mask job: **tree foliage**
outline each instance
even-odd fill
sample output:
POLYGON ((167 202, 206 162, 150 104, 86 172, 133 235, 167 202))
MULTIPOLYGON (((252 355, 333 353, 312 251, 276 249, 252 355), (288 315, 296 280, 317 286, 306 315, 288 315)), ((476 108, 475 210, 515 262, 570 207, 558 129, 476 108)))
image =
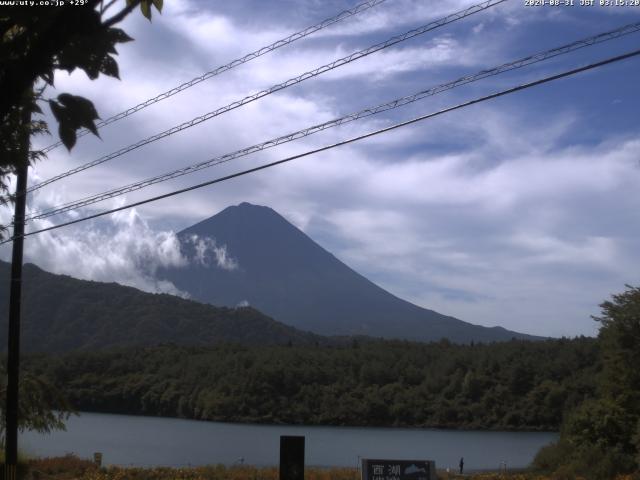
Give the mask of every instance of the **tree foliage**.
MULTIPOLYGON (((86 128, 97 134, 95 121, 99 116, 90 100, 68 93, 61 93, 55 98, 45 98, 46 87, 54 86, 55 72, 61 70, 71 73, 78 69, 84 71, 92 81, 101 74, 119 78, 119 70, 115 58, 117 45, 132 40, 125 32, 115 26, 140 4, 143 15, 150 19, 152 4, 159 12, 162 7, 162 0, 136 0, 120 1, 85 0, 83 5, 72 5, 70 1, 65 6, 32 8, 21 5, 3 7, 0 12, 0 109, 0 191, 7 191, 6 176, 15 172, 17 167, 23 163, 25 158, 22 132, 47 132, 47 124, 41 119, 29 120, 32 115, 43 114, 38 102, 46 101, 58 123, 58 133, 65 146, 70 149, 75 145, 77 129, 86 128), (120 8, 112 14, 112 8, 120 8)), ((29 157, 29 161, 35 160, 38 156, 37 152, 29 157)))
MULTIPOLYGON (((18 427, 21 431, 28 430, 33 430, 43 433, 47 433, 53 430, 64 430, 65 426, 64 422, 74 411, 61 391, 41 375, 36 375, 30 372, 22 372, 20 380, 18 427)), ((5 363, 0 363, 0 443, 3 443, 5 427, 5 414, 4 410, 6 393, 6 381, 7 375, 5 363)))
MULTIPOLYGON (((127 0, 115 14, 110 12, 118 1, 84 0, 80 6, 68 1, 66 6, 33 8, 26 5, 2 6, 0 13, 0 194, 8 191, 7 176, 16 173, 17 169, 42 157, 42 152, 30 151, 30 136, 39 133, 48 133, 48 126, 42 118, 33 118, 43 114, 40 104, 44 101, 48 103, 58 124, 58 132, 63 143, 69 150, 75 145, 77 129, 86 128, 97 135, 96 121, 98 114, 90 100, 67 93, 61 93, 55 98, 45 98, 46 87, 54 87, 55 71, 62 70, 70 73, 78 69, 83 70, 92 81, 101 74, 119 78, 118 66, 115 57, 117 44, 132 40, 124 31, 114 27, 139 5, 147 18, 151 19, 151 4, 160 11, 163 0, 127 0)), ((19 427, 42 431, 63 427, 67 409, 62 397, 41 377, 26 374, 20 384, 19 427)), ((7 374, 0 372, 3 380, 7 374)), ((0 239, 5 231, 0 230, 0 239)))
POLYGON ((406 426, 524 430, 557 430, 566 412, 594 394, 594 380, 597 370, 597 345, 593 339, 580 338, 573 340, 553 340, 542 342, 517 341, 469 346, 453 345, 448 342, 425 344, 395 341, 366 341, 340 346, 243 346, 191 347, 171 345, 97 352, 76 352, 59 357, 36 355, 27 360, 30 369, 64 390, 74 407, 87 411, 182 417, 205 420, 296 424, 406 426), (524 369, 530 373, 526 386, 511 386, 514 373, 524 369))
POLYGON ((602 369, 598 377, 596 397, 582 404, 569 415, 563 425, 558 444, 543 450, 536 461, 541 468, 571 475, 593 479, 608 478, 640 470, 640 288, 627 286, 627 290, 620 294, 613 295, 612 299, 601 304, 602 316, 594 317, 601 325, 598 337, 602 369))
POLYGON ((602 396, 608 399, 635 417, 640 417, 640 288, 628 286, 627 290, 621 294, 613 295, 612 299, 601 304, 602 316, 595 319, 601 323, 599 334, 602 350, 603 372, 601 379, 601 386, 602 396))

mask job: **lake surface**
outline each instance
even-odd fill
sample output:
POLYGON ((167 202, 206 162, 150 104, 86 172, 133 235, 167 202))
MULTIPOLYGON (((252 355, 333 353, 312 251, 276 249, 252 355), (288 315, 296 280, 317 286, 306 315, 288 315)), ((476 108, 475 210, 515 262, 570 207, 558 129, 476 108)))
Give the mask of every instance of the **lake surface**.
POLYGON ((68 420, 67 431, 43 435, 32 432, 21 433, 19 448, 26 453, 39 456, 55 456, 73 453, 85 458, 92 458, 93 452, 103 452, 103 464, 146 466, 176 466, 218 464, 232 465, 242 459, 244 463, 258 466, 277 465, 279 460, 279 435, 304 435, 306 439, 306 464, 310 466, 356 466, 361 458, 426 459, 435 460, 437 468, 456 467, 461 456, 465 458, 465 469, 497 469, 502 461, 512 468, 525 467, 530 463, 538 449, 558 438, 556 433, 462 431, 421 429, 350 427, 274 426, 219 423, 175 419, 103 414, 83 413, 68 420))

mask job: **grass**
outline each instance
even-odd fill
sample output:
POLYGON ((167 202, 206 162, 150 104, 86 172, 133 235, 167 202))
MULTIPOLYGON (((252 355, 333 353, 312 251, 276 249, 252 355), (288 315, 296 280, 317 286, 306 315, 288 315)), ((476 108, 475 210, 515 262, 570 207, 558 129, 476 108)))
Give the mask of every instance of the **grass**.
MULTIPOLYGON (((25 460, 23 464, 28 472, 24 478, 26 480, 279 480, 278 467, 265 467, 239 466, 227 467, 220 465, 180 468, 159 467, 151 468, 127 467, 113 467, 99 468, 92 461, 83 459, 73 455, 68 455, 61 457, 31 459, 25 460)), ((580 480, 547 476, 531 472, 495 473, 481 473, 460 475, 438 471, 438 480, 580 480)), ((353 468, 306 468, 305 473, 305 480, 360 480, 359 470, 353 468)), ((614 480, 640 480, 637 476, 623 476, 614 480)))

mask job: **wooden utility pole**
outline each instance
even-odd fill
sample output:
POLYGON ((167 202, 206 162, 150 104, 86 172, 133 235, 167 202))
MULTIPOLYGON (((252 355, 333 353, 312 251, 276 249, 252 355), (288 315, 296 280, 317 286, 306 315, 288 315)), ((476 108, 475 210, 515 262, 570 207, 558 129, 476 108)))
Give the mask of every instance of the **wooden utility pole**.
POLYGON ((18 428, 18 415, 19 411, 18 402, 19 380, 20 338, 21 298, 24 232, 27 181, 29 158, 29 126, 31 119, 31 113, 25 104, 22 123, 21 154, 23 161, 16 171, 17 178, 13 230, 13 242, 10 289, 8 337, 8 355, 7 368, 8 380, 7 384, 5 416, 5 480, 17 480, 18 428))

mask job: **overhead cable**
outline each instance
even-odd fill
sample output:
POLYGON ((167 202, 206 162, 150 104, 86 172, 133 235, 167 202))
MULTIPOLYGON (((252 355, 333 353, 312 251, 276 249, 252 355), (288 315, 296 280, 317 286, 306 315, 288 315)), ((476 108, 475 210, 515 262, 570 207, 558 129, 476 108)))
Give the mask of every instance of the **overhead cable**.
MULTIPOLYGON (((271 44, 216 68, 136 105, 97 123, 98 129, 127 117, 149 106, 159 102, 202 82, 273 51, 310 35, 327 27, 363 12, 388 0, 369 0, 358 5, 351 9, 343 11, 332 17, 326 19, 319 23, 292 34, 271 44)), ((41 152, 46 153, 60 146, 63 142, 59 141, 44 148, 41 152)), ((77 137, 79 138, 89 133, 88 129, 83 129, 77 132, 77 137)))
POLYGON ((271 94, 307 80, 399 43, 472 15, 504 2, 508 0, 486 0, 483 2, 406 32, 364 49, 355 52, 347 56, 261 91, 248 96, 164 131, 94 160, 74 168, 29 187, 27 193, 32 192, 54 182, 111 160, 143 146, 187 129, 271 94))
MULTIPOLYGON (((543 78, 465 102, 403 122, 329 145, 259 166, 204 182, 185 188, 122 206, 30 232, 23 234, 24 237, 38 234, 97 218, 110 214, 164 199, 252 173, 338 147, 352 143, 406 126, 453 111, 509 94, 553 81, 640 55, 640 49, 581 67, 543 78)), ((0 245, 13 241, 15 236, 1 242, 0 245)))
POLYGON ((640 21, 617 29, 581 39, 565 45, 541 52, 482 71, 461 77, 453 81, 445 83, 356 112, 254 145, 191 165, 120 187, 27 215, 27 221, 47 218, 141 189, 162 182, 192 173, 295 140, 366 117, 394 109, 475 81, 527 66, 589 46, 611 40, 640 30, 640 21))

